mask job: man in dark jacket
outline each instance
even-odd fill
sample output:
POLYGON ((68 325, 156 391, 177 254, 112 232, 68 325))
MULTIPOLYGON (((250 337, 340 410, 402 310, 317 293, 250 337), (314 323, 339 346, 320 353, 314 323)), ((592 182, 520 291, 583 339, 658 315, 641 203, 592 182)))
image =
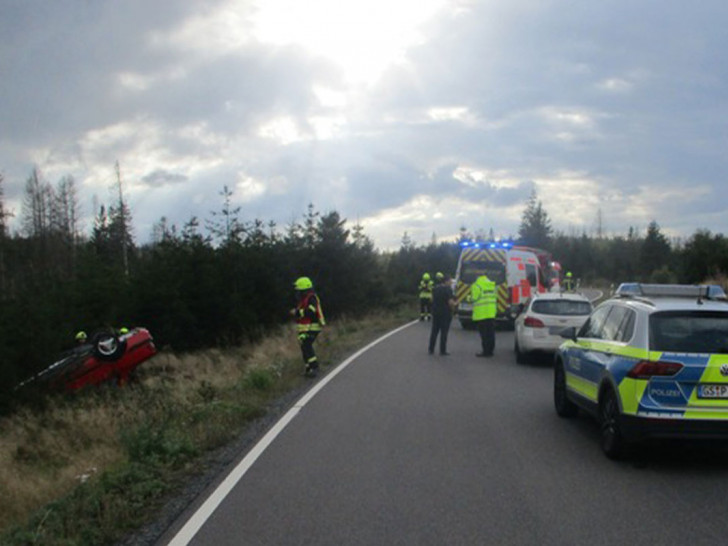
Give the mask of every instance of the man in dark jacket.
POLYGON ((436 277, 437 283, 432 292, 432 324, 428 350, 429 354, 433 354, 438 335, 440 336, 440 355, 448 355, 447 348, 447 338, 454 308, 456 304, 451 286, 450 277, 441 273, 437 273, 436 277))

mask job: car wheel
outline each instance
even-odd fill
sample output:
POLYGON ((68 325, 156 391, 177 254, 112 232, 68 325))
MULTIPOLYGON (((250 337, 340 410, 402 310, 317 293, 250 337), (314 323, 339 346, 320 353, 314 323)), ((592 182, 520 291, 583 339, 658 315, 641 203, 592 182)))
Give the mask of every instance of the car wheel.
POLYGON ((517 336, 515 336, 514 347, 515 356, 517 364, 526 364, 528 361, 528 355, 520 350, 520 346, 518 342, 517 336))
POLYGON ((605 390, 600 402, 599 408, 601 435, 601 446, 603 451, 608 458, 616 460, 622 458, 626 451, 626 443, 623 437, 621 429, 621 416, 617 397, 613 389, 609 388, 605 390))
POLYGON ((99 359, 105 361, 114 361, 121 357, 124 354, 127 342, 119 340, 118 336, 110 332, 99 332, 94 335, 92 342, 93 354, 99 359))
POLYGON ((566 381, 566 377, 563 365, 560 361, 557 361, 554 368, 554 403, 557 414, 561 417, 567 418, 574 417, 578 412, 578 406, 568 399, 566 381))

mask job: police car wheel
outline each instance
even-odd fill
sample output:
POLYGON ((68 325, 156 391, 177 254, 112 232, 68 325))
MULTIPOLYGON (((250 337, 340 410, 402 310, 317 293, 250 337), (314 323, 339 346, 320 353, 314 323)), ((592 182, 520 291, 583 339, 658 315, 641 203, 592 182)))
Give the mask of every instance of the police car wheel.
POLYGON ((619 407, 616 395, 613 390, 610 388, 605 391, 600 403, 599 408, 601 432, 601 447, 606 456, 612 459, 619 459, 624 456, 626 449, 626 444, 621 432, 619 407))
POLYGON ((557 415, 566 418, 574 417, 578 412, 578 407, 572 401, 568 399, 566 385, 565 373, 561 362, 556 362, 554 370, 554 402, 557 415))

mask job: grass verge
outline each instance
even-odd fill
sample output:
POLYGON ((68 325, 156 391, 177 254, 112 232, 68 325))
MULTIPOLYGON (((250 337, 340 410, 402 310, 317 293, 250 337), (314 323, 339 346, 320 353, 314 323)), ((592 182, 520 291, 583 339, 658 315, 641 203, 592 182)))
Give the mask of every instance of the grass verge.
MULTIPOLYGON (((187 479, 199 472, 204 455, 238 437, 253 420, 264 415, 271 403, 308 382, 302 375, 303 365, 293 329, 288 327, 272 333, 258 344, 225 351, 213 350, 195 354, 178 355, 162 352, 139 368, 139 383, 124 389, 106 388, 50 399, 42 410, 25 409, 0 420, 0 545, 65 545, 112 544, 154 518, 156 511, 187 479)), ((375 314, 356 320, 344 317, 330 324, 315 343, 323 372, 342 361, 344 357, 383 333, 411 319, 411 308, 375 314)))

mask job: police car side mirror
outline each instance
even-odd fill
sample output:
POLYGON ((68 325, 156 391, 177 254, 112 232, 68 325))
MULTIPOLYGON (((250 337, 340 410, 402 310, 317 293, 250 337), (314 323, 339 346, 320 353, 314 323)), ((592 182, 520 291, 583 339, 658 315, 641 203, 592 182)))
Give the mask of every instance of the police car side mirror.
POLYGON ((571 340, 572 341, 576 341, 577 339, 576 332, 576 328, 572 326, 573 327, 568 327, 564 329, 560 332, 560 336, 565 339, 571 340))

